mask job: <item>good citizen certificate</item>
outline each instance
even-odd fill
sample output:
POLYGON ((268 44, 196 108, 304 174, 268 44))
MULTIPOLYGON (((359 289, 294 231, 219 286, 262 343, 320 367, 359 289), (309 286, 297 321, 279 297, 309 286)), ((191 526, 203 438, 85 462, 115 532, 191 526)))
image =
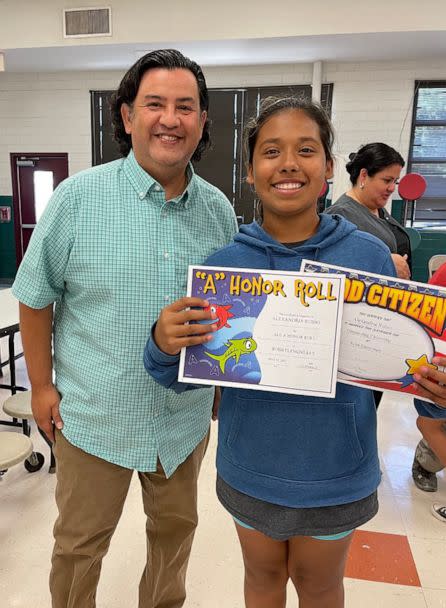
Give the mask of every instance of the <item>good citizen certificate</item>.
POLYGON ((211 340, 205 344, 185 348, 181 351, 179 381, 190 383, 239 387, 259 390, 328 397, 335 397, 344 294, 345 277, 342 273, 320 274, 250 269, 189 266, 188 295, 206 299, 215 315, 216 330, 211 340))
POLYGON ((446 356, 446 288, 390 277, 307 260, 302 260, 301 270, 308 271, 312 277, 314 272, 332 274, 337 272, 346 275, 344 298, 343 324, 340 349, 338 381, 383 390, 396 391, 416 397, 414 374, 423 366, 436 367, 432 362, 433 356, 446 356))

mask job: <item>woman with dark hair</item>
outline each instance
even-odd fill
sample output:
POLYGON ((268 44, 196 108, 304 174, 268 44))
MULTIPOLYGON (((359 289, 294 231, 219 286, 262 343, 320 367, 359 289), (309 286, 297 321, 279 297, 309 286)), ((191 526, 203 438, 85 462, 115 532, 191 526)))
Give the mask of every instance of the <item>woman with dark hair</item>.
POLYGON ((333 206, 326 210, 327 213, 340 215, 351 221, 361 230, 372 234, 383 241, 390 249, 398 277, 406 279, 410 278, 411 254, 409 236, 401 225, 386 211, 385 206, 394 191, 405 163, 401 155, 393 148, 383 143, 378 142, 368 144, 360 148, 357 153, 350 154, 346 169, 350 176, 352 188, 340 197, 333 206))

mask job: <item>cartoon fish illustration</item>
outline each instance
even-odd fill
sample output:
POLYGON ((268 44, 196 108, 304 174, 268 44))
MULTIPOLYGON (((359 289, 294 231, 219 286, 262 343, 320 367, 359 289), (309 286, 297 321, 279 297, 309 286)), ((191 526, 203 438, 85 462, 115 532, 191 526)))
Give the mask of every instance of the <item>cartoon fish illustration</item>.
POLYGON ((217 331, 223 327, 231 327, 227 321, 235 315, 228 310, 233 306, 231 305, 225 305, 211 304, 210 306, 205 308, 205 312, 211 312, 217 315, 217 331))
POLYGON ((237 364, 242 355, 251 353, 255 351, 257 347, 256 341, 251 337, 248 338, 236 339, 227 340, 229 341, 224 345, 228 347, 226 351, 220 355, 215 355, 205 351, 206 354, 213 359, 219 361, 219 366, 222 373, 225 373, 225 365, 230 358, 235 358, 237 364))

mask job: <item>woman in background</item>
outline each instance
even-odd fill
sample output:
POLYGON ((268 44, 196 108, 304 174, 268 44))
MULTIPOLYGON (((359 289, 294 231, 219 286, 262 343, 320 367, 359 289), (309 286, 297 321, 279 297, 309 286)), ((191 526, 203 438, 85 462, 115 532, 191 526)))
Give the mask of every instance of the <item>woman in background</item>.
POLYGON ((350 154, 346 169, 350 176, 352 188, 344 194, 325 213, 341 215, 353 223, 361 230, 375 236, 384 242, 390 249, 398 278, 410 279, 411 254, 409 236, 401 225, 386 211, 385 206, 394 191, 399 179, 401 171, 405 164, 401 155, 393 148, 383 143, 376 142, 368 144, 360 148, 357 153, 350 154))

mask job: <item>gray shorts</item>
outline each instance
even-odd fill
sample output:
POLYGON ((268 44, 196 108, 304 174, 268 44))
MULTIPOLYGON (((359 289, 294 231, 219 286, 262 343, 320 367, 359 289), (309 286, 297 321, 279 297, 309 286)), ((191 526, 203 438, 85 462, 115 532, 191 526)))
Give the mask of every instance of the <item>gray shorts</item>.
POLYGON ((377 491, 362 499, 346 504, 324 507, 296 508, 273 504, 247 495, 229 486, 221 477, 217 476, 216 490, 218 498, 227 511, 238 521, 251 527, 276 540, 286 540, 294 536, 329 536, 352 530, 372 519, 378 511, 377 491))

